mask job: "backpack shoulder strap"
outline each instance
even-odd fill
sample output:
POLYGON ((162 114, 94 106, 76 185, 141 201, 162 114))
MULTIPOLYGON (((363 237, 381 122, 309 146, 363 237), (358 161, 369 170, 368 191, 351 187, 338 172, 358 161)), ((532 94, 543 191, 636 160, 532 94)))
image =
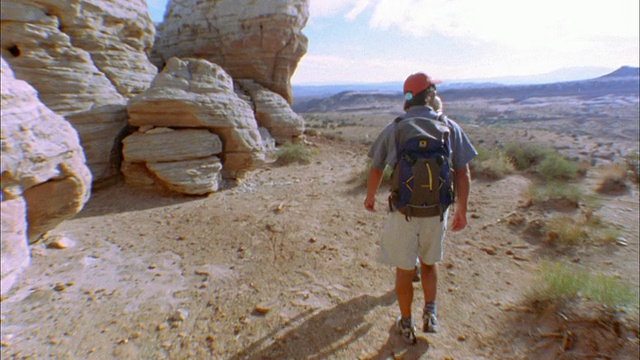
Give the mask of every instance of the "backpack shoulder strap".
POLYGON ((396 165, 400 158, 399 155, 399 144, 400 138, 399 134, 398 123, 404 119, 402 117, 398 117, 394 119, 394 140, 396 159, 396 165))

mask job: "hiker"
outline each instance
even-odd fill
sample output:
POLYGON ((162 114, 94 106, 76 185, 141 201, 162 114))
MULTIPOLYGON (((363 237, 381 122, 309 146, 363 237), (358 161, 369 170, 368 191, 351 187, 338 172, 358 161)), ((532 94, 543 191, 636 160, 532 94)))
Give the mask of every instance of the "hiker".
MULTIPOLYGON (((395 289, 401 315, 396 319, 396 326, 405 341, 412 344, 416 343, 415 328, 411 312, 416 256, 420 259, 421 282, 425 300, 423 315, 423 332, 436 333, 438 329, 436 306, 437 272, 435 264, 443 259, 443 250, 442 246, 447 225, 447 204, 436 206, 441 210, 431 214, 419 214, 419 210, 407 212, 404 207, 399 210, 390 199, 390 210, 381 237, 379 259, 382 263, 396 267, 395 289)), ((434 119, 437 127, 446 134, 443 138, 448 140, 450 153, 450 161, 453 171, 449 185, 453 188, 448 202, 455 200, 455 208, 449 229, 459 231, 465 228, 467 224, 466 214, 470 185, 470 174, 468 163, 478 154, 459 125, 445 116, 437 113, 430 105, 442 104, 437 97, 435 85, 442 82, 422 73, 416 73, 409 76, 404 82, 405 114, 386 126, 373 144, 368 154, 373 162, 368 176, 367 191, 364 207, 370 211, 375 211, 375 197, 380 184, 385 166, 393 167, 400 162, 397 157, 397 148, 396 139, 401 138, 398 128, 404 123, 429 121, 421 118, 434 119)), ((441 202, 447 196, 439 196, 441 202)))

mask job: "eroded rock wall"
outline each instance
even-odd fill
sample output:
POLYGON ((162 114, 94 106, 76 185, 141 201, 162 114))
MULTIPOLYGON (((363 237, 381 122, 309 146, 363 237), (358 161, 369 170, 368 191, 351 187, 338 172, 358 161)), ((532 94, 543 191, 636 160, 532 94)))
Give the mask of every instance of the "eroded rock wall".
POLYGON ((82 209, 90 194, 91 174, 85 163, 85 159, 76 130, 61 116, 56 114, 39 101, 36 91, 27 83, 16 79, 8 64, 1 58, 1 116, 2 120, 0 136, 2 153, 1 173, 2 199, 2 268, 1 273, 3 294, 10 288, 18 275, 29 263, 29 244, 64 220, 73 216, 82 209))
POLYGON ((95 181, 113 176, 118 171, 114 165, 119 155, 118 143, 120 135, 126 126, 126 101, 146 90, 158 70, 146 58, 152 45, 155 30, 148 14, 145 0, 13 0, 1 2, 2 56, 11 66, 17 78, 29 82, 38 92, 38 96, 45 105, 58 114, 64 116, 78 132, 95 181))
POLYGON ((160 69, 170 57, 189 57, 206 59, 223 67, 232 77, 252 79, 280 95, 290 104, 292 99, 290 80, 302 56, 306 53, 307 39, 301 32, 309 17, 309 0, 214 0, 210 1, 192 0, 169 0, 164 22, 159 26, 152 57, 160 69))

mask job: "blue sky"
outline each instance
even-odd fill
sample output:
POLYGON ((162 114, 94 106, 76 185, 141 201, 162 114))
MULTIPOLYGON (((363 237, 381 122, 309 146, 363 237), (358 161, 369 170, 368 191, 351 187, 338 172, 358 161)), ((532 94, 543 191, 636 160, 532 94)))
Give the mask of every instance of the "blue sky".
MULTIPOLYGON (((588 67, 614 70, 622 65, 640 66, 640 0, 626 0, 595 1, 587 0, 311 0, 309 21, 303 31, 309 40, 309 46, 292 79, 293 84, 373 83, 404 80, 411 72, 422 71, 446 81, 541 74, 567 68, 588 67)), ((153 21, 161 21, 167 0, 146 0, 153 21)))

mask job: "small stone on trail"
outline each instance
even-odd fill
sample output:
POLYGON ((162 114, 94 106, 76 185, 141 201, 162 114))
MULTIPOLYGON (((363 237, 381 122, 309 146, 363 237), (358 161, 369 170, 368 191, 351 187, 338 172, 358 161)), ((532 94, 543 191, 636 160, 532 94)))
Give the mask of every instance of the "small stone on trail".
POLYGON ((479 249, 490 255, 496 255, 496 253, 495 249, 484 247, 483 247, 479 249))
POLYGON ((628 242, 625 238, 621 237, 617 237, 619 238, 616 238, 616 244, 620 246, 628 246, 628 242))
POLYGON ((167 328, 168 328, 168 324, 166 323, 162 323, 156 326, 158 327, 156 329, 159 331, 161 331, 167 328))
POLYGON ((464 335, 458 335, 457 340, 461 342, 467 341, 466 340, 466 336, 464 335))
POLYGON ((193 272, 197 275, 204 276, 210 276, 210 273, 206 271, 200 270, 196 270, 193 272))
POLYGON ((254 310, 256 314, 265 315, 271 311, 271 307, 266 304, 259 304, 257 305, 256 306, 254 310))
POLYGON ((56 236, 51 239, 48 240, 52 241, 47 245, 47 248, 54 249, 65 249, 74 246, 75 244, 73 241, 66 237, 60 236, 56 236))
POLYGON ((169 319, 169 321, 176 322, 180 322, 185 321, 188 317, 189 313, 187 310, 183 309, 178 309, 169 319))
POLYGON ((66 289, 66 285, 61 283, 57 283, 54 287, 53 289, 56 291, 60 292, 65 290, 66 289))

